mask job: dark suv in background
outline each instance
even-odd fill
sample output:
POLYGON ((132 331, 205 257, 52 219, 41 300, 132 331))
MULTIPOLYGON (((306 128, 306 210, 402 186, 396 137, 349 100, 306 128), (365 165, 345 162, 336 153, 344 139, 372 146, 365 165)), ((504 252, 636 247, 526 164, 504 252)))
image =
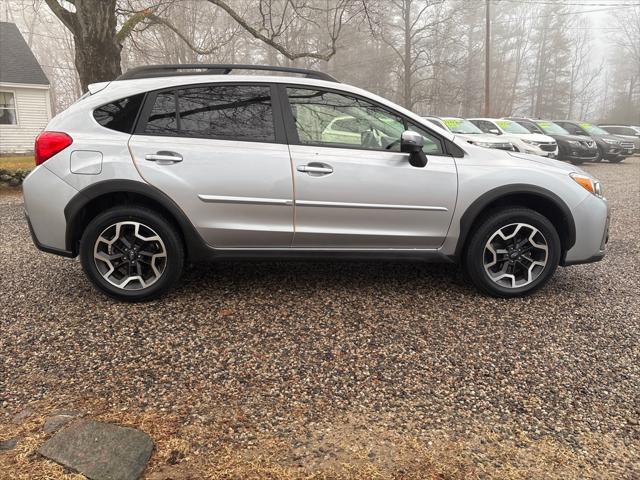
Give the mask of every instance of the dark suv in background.
POLYGON ((538 133, 550 136, 555 139, 558 145, 558 160, 567 161, 574 164, 581 164, 588 161, 597 161, 599 157, 598 149, 595 141, 587 137, 572 135, 560 126, 550 121, 544 120, 536 120, 527 118, 509 117, 508 119, 519 124, 532 133, 538 133))
POLYGON ((605 125, 601 124, 597 126, 611 134, 615 135, 621 138, 625 141, 628 141, 634 144, 634 154, 640 154, 640 128, 626 125, 605 125))
POLYGON ((618 163, 628 156, 633 155, 634 144, 621 138, 611 134, 601 128, 587 122, 563 120, 556 120, 555 123, 559 125, 570 133, 574 135, 585 137, 590 137, 596 142, 599 153, 599 158, 595 161, 607 160, 613 163, 618 163))

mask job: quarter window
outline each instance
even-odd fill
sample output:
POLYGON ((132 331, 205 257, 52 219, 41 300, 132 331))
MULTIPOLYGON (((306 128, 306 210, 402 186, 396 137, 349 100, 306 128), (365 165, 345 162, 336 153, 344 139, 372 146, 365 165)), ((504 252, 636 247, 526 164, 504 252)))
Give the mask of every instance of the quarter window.
POLYGON ((352 147, 365 149, 399 151, 401 134, 405 130, 403 119, 378 106, 359 98, 332 92, 298 88, 287 88, 288 95, 300 144, 352 147))
POLYGON ((93 114, 97 122, 104 127, 114 130, 126 133, 131 133, 137 116, 145 94, 134 95, 134 96, 118 100, 102 106, 96 109, 93 114))
POLYGON ((16 108, 15 99, 13 92, 0 92, 0 125, 17 125, 17 112, 16 108))
POLYGON ((250 85, 216 85, 178 89, 176 93, 178 109, 177 116, 174 92, 158 93, 145 130, 146 133, 168 135, 249 141, 274 142, 275 138, 270 86, 250 85))

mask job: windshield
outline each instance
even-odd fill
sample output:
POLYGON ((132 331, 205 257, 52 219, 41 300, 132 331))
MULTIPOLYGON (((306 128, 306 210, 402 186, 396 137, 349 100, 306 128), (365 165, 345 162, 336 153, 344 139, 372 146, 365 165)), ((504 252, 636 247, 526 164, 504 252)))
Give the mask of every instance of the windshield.
POLYGON ((479 134, 483 133, 481 130, 468 120, 455 118, 443 118, 442 120, 445 125, 451 132, 459 134, 479 134))
POLYGON ((495 123, 504 131, 508 133, 519 134, 528 134, 530 133, 527 129, 520 125, 515 122, 508 120, 496 120, 495 123))
POLYGON ((609 133, 602 129, 593 125, 588 123, 582 122, 583 123, 579 123, 579 126, 590 134, 601 135, 609 135, 609 133))
POLYGON ((547 134, 564 135, 569 135, 569 132, 555 123, 547 121, 540 121, 535 123, 547 134))

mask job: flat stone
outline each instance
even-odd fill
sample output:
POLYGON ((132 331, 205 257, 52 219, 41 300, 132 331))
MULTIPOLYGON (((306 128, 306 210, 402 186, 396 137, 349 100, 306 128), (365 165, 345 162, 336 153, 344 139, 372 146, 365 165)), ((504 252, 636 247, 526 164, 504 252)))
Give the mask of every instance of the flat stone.
POLYGON ((13 449, 17 446, 18 440, 18 438, 13 438, 9 439, 0 441, 0 452, 3 451, 8 451, 13 449))
POLYGON ((137 480, 145 469, 153 448, 153 443, 150 437, 144 432, 131 428, 93 421, 81 420, 72 424, 57 433, 40 447, 38 451, 41 455, 80 473, 93 480, 137 480))
POLYGON ((43 429, 44 433, 50 433, 54 432, 58 430, 69 422, 75 418, 75 416, 67 415, 53 415, 55 416, 48 417, 45 421, 43 429))
POLYGON ((34 413, 32 409, 26 408, 13 416, 12 421, 14 423, 19 424, 23 422, 34 413))

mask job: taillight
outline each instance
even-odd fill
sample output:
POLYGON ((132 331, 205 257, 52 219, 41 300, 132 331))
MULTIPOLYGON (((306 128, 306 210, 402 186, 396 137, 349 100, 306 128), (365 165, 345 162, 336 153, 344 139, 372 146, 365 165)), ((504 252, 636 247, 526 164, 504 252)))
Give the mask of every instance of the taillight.
POLYGON ((35 141, 34 154, 35 152, 35 164, 40 165, 53 156, 69 146, 73 143, 73 139, 68 134, 61 132, 44 131, 38 135, 35 141))

